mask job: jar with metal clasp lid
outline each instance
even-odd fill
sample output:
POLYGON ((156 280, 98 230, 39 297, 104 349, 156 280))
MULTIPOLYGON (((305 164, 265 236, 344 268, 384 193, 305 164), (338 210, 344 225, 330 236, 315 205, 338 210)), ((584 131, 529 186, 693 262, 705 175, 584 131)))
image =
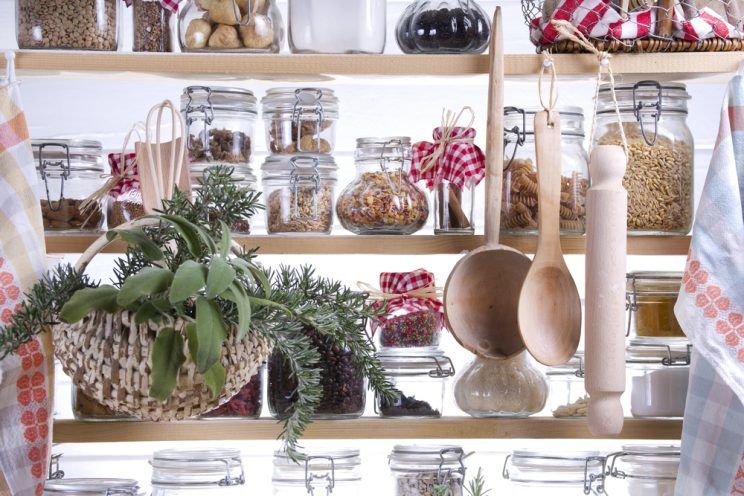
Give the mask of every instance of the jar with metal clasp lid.
POLYGON ((626 281, 626 306, 628 310, 628 326, 627 335, 633 335, 638 337, 675 338, 683 338, 685 335, 674 313, 674 309, 682 282, 682 272, 673 272, 640 271, 627 274, 626 281))
POLYGON ((355 496, 360 494, 362 480, 360 451, 355 449, 313 450, 307 449, 301 453, 303 459, 298 462, 292 461, 285 452, 277 451, 274 455, 272 483, 273 481, 273 496, 321 496, 325 495, 344 496, 355 496))
POLYGON ((244 472, 240 452, 234 449, 218 449, 213 448, 186 450, 171 449, 159 450, 154 453, 151 461, 152 469, 152 496, 183 496, 197 494, 201 496, 238 496, 246 494, 244 472))
POLYGON ((511 487, 510 496, 533 496, 537 494, 544 494, 552 496, 576 496, 604 494, 604 468, 605 458, 595 451, 576 452, 515 451, 506 457, 502 472, 503 478, 511 481, 511 487))
POLYGON ((47 480, 44 487, 43 496, 143 496, 144 492, 140 488, 137 481, 129 479, 77 478, 63 479, 47 480))
POLYGON ((587 417, 589 398, 584 385, 584 352, 577 352, 566 364, 549 367, 546 373, 550 389, 548 401, 548 407, 554 417, 559 418, 572 418, 587 417))
POLYGON ((434 492, 444 490, 443 494, 450 496, 463 496, 463 489, 466 470, 464 463, 465 454, 462 447, 450 445, 396 445, 389 457, 389 465, 393 480, 393 491, 385 491, 386 494, 391 494, 395 496, 428 496, 441 493, 434 492))
POLYGON ((674 496, 676 482, 680 461, 680 446, 638 445, 626 445, 618 452, 608 455, 606 465, 607 485, 612 495, 643 496, 674 496), (615 491, 622 488, 622 492, 615 491))

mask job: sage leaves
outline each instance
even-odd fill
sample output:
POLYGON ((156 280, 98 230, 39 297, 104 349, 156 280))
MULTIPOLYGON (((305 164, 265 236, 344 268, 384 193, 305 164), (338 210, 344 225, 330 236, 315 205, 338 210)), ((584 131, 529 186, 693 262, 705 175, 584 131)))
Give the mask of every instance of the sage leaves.
POLYGON ((195 357, 192 352, 192 358, 195 362, 200 373, 204 374, 208 370, 219 360, 222 352, 222 346, 227 334, 225 324, 215 303, 203 297, 198 297, 196 301, 196 334, 197 340, 195 357))
POLYGON ((177 384, 178 372, 185 361, 185 357, 183 353, 183 339, 180 333, 172 328, 168 327, 162 329, 158 332, 153 346, 152 357, 151 384, 149 392, 150 396, 160 401, 166 401, 171 394, 177 384))
POLYGON ((67 323, 74 323, 83 319, 86 315, 95 310, 101 310, 109 313, 113 313, 120 309, 117 302, 118 290, 110 285, 105 285, 95 288, 86 288, 76 291, 62 308, 59 314, 60 319, 67 323))
POLYGON ((225 291, 236 279, 236 270, 224 259, 217 256, 212 259, 209 268, 206 284, 206 298, 213 299, 225 291))
POLYGON ((117 299, 117 303, 124 307, 131 305, 144 296, 149 296, 163 292, 169 288, 173 279, 174 275, 171 271, 165 268, 153 267, 145 267, 137 273, 127 278, 120 290, 117 299))
POLYGON ((172 282, 169 294, 169 299, 171 303, 175 303, 183 301, 191 297, 204 287, 207 282, 207 269, 203 264, 190 260, 185 260, 176 271, 172 282))

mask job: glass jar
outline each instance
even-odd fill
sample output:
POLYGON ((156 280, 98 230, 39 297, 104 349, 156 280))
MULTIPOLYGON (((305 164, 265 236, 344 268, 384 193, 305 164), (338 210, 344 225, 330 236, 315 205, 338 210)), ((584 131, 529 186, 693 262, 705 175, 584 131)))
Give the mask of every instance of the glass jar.
POLYGON ((103 405, 88 396, 75 386, 72 390, 72 407, 74 418, 79 421, 91 421, 95 422, 106 421, 136 421, 136 417, 118 413, 103 405))
POLYGON ((578 353, 565 364, 549 367, 546 373, 550 390, 548 402, 548 407, 554 417, 559 418, 582 418, 587 416, 589 397, 584 386, 584 358, 583 353, 578 353))
POLYGON ((463 461, 465 453, 461 447, 450 445, 431 445, 427 446, 411 445, 396 445, 389 457, 389 465, 394 483, 392 495, 397 496, 432 496, 438 494, 443 494, 447 496, 464 496, 463 488, 466 469, 463 461), (435 492, 440 488, 446 488, 445 492, 441 493, 435 492))
POLYGON ((330 234, 333 223, 333 209, 337 167, 332 157, 327 155, 294 156, 290 155, 272 155, 267 157, 262 167, 263 198, 266 203, 266 226, 269 234, 330 234))
POLYGON ((627 389, 631 396, 631 412, 634 417, 653 418, 683 417, 685 408, 688 387, 692 346, 687 339, 673 338, 636 338, 630 340, 626 350, 626 359, 630 373, 630 385, 627 389))
POLYGON ((228 418, 255 419, 260 418, 263 404, 263 377, 265 366, 262 366, 249 382, 242 387, 232 398, 218 407, 200 416, 203 419, 228 418))
MULTIPOLYGON (((504 111, 504 149, 503 192, 501 219, 501 231, 512 234, 537 233, 538 223, 538 193, 534 125, 534 117, 536 112, 543 109, 507 107, 504 111)), ((561 162, 560 229, 562 234, 583 234, 585 230, 585 212, 586 195, 589 185, 588 157, 584 147, 583 111, 578 107, 564 107, 557 109, 561 117, 561 162)))
MULTIPOLYGON (((250 167, 241 165, 237 165, 231 168, 231 182, 238 188, 253 191, 257 191, 257 180, 250 167)), ((201 190, 201 184, 205 177, 208 171, 212 166, 200 164, 191 164, 190 169, 193 193, 198 194, 201 190)), ((230 228, 233 233, 244 235, 250 234, 250 230, 251 222, 250 218, 243 218, 232 223, 230 228)), ((219 216, 214 216, 209 222, 217 222, 220 220, 219 216)))
POLYGON ((355 154, 356 177, 340 194, 336 208, 339 219, 344 228, 356 234, 412 234, 425 225, 429 212, 428 201, 425 192, 409 181, 409 175, 411 164, 411 145, 409 137, 392 137, 388 138, 358 138, 355 154))
POLYGON ((468 366, 462 370, 455 383, 454 394, 458 407, 466 413, 476 418, 497 417, 526 417, 544 409, 548 394, 548 386, 546 378, 534 365, 526 351, 507 359, 497 359, 475 356, 468 366))
POLYGON ((180 45, 183 52, 213 51, 222 52, 258 53, 279 53, 284 37, 284 25, 281 14, 276 2, 271 0, 185 0, 179 8, 178 24, 180 45))
POLYGON ((626 279, 626 306, 628 310, 628 335, 632 334, 639 337, 686 337, 674 313, 674 308, 682 282, 682 272, 630 272, 626 279))
POLYGON ((266 128, 267 149, 272 153, 311 153, 330 154, 335 147, 336 125, 339 115, 338 101, 333 90, 326 88, 270 88, 261 101, 263 118, 266 128))
POLYGON ((571 452, 515 451, 506 457, 502 473, 503 478, 511 481, 510 496, 533 496, 537 494, 544 494, 552 496, 576 496, 604 494, 604 458, 597 452, 592 451, 582 452, 571 452))
POLYGON ((240 452, 234 449, 220 449, 211 448, 186 450, 170 449, 159 450, 155 452, 151 461, 152 469, 152 496, 181 496, 197 494, 201 496, 241 496, 246 494, 245 477, 240 452))
POLYGON ((295 496, 314 495, 357 496, 362 490, 361 460, 359 449, 337 449, 335 450, 306 450, 302 453, 304 460, 298 463, 291 460, 286 453, 278 451, 274 453, 273 486, 273 496, 295 496))
POLYGON ((118 46, 119 22, 119 2, 114 0, 35 0, 16 0, 16 32, 19 49, 61 49, 111 51, 116 51, 118 46))
MULTIPOLYGON (((339 419, 360 417, 364 412, 366 401, 366 383, 361 370, 354 362, 351 350, 333 344, 328 337, 311 328, 306 328, 305 332, 311 344, 320 353, 320 362, 316 365, 320 372, 320 384, 322 388, 322 395, 315 411, 314 419, 339 419)), ((269 411, 274 418, 281 419, 286 418, 296 399, 297 382, 291 367, 280 352, 274 351, 268 360, 268 399, 269 411)))
POLYGON ((680 462, 680 446, 665 446, 625 445, 620 452, 610 454, 607 458, 606 474, 610 477, 608 488, 612 488, 611 494, 623 494, 629 496, 674 496, 677 475, 680 462), (614 488, 619 485, 623 488, 623 492, 617 493, 614 488))
POLYGON ((172 48, 171 45, 171 31, 170 27, 171 15, 171 11, 163 7, 160 0, 133 0, 132 6, 133 10, 133 28, 134 30, 132 51, 137 52, 170 52, 172 48))
POLYGON ((451 359, 439 350, 421 353, 417 353, 410 350, 392 350, 380 351, 377 356, 384 370, 385 377, 391 385, 396 395, 395 399, 376 398, 375 410, 381 417, 390 418, 438 418, 442 416, 445 386, 447 379, 455 374, 455 369, 451 359))
MULTIPOLYGON (((687 124, 687 102, 690 98, 685 85, 676 83, 661 83, 657 81, 642 81, 635 84, 617 85, 616 92, 623 128, 628 144, 629 157, 623 184, 628 192, 628 206, 627 227, 631 234, 686 234, 692 226, 693 206, 694 145, 692 134, 687 124)), ((595 144, 622 145, 622 138, 609 85, 603 85, 599 92, 595 139, 595 144)))
POLYGON ((475 186, 461 188, 451 181, 443 180, 435 187, 434 200, 434 214, 435 234, 474 234, 475 230, 473 221, 474 199, 475 186))
POLYGON ((112 495, 131 496, 143 496, 145 491, 141 491, 137 481, 129 479, 80 478, 71 478, 69 479, 63 479, 47 480, 44 485, 43 496, 108 496, 112 495))
POLYGON ((105 214, 103 205, 97 202, 92 204, 89 210, 83 211, 82 206, 86 199, 104 184, 101 142, 82 140, 32 140, 33 157, 38 161, 37 172, 40 178, 38 196, 41 203, 42 217, 45 230, 61 232, 100 231, 104 226, 105 214))
POLYGON ((292 53, 348 53, 381 54, 385 47, 387 22, 386 13, 386 0, 290 0, 288 6, 289 28, 289 45, 292 53))
POLYGON ((108 193, 107 202, 107 228, 112 229, 146 215, 144 207, 139 179, 135 153, 127 153, 123 155, 119 153, 111 153, 108 157, 110 176, 121 178, 108 193), (123 171, 127 171, 123 177, 121 175, 123 171))
POLYGON ((491 29, 491 21, 475 0, 416 0, 404 10, 396 26, 396 34, 398 45, 403 52, 408 54, 469 53, 481 53, 487 48, 491 29))

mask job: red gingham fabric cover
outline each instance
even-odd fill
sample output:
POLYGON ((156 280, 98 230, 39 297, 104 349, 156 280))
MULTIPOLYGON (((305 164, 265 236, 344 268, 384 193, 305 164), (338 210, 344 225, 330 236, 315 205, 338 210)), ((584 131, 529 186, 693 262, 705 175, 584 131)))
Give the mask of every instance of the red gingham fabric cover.
MULTIPOLYGON (((177 13, 179 5, 182 0, 158 0, 163 8, 168 10, 174 13, 177 13)), ((125 2, 128 7, 132 5, 132 0, 125 0, 125 2)))
MULTIPOLYGON (((109 192, 109 196, 116 198, 133 190, 138 190, 140 187, 137 165, 135 164, 128 172, 126 176, 121 180, 109 192)), ((129 153, 125 155, 125 164, 121 163, 121 153, 109 153, 108 159, 111 170, 111 176, 119 175, 123 169, 130 166, 136 160, 136 153, 129 153)))
MULTIPOLYGON (((378 302, 373 306, 380 308, 386 305, 387 314, 371 322, 371 329, 373 334, 382 325, 395 313, 399 315, 421 311, 430 311, 438 313, 440 317, 440 326, 444 319, 444 305, 439 299, 413 297, 405 295, 399 298, 378 302)), ((424 269, 418 269, 410 272, 381 272, 380 277, 380 288, 383 293, 401 294, 418 289, 435 286, 434 274, 424 269)))
MULTIPOLYGON (((424 141, 415 143, 412 148, 412 166, 410 177, 413 182, 426 181, 427 188, 432 189, 444 180, 451 182, 461 189, 475 187, 485 177, 485 156, 481 149, 472 142, 456 142, 448 144, 442 157, 425 172, 421 171, 423 160, 437 149, 443 134, 443 128, 437 127, 433 133, 433 143, 424 141)), ((456 127, 453 132, 451 138, 455 140, 464 138, 475 139, 476 131, 472 128, 456 127)))

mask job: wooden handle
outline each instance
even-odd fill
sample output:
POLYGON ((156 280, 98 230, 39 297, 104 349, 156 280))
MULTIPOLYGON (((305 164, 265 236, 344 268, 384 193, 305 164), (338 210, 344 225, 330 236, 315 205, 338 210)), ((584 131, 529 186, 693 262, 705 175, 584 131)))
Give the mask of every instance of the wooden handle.
POLYGON ((502 24, 500 7, 496 7, 494 15, 491 35, 490 54, 490 67, 487 130, 485 192, 486 196, 485 221, 485 236, 487 245, 497 245, 499 241, 500 213, 502 192, 503 156, 503 109, 504 61, 502 24))
POLYGON ((627 193, 621 183, 625 172, 626 158, 622 148, 614 145, 596 146, 591 155, 589 164, 592 186, 587 192, 586 209, 586 228, 587 244, 586 253, 585 386, 590 398, 588 413, 589 431, 596 436, 618 435, 621 431, 624 419, 620 398, 625 389, 626 370, 625 361, 625 288, 627 241, 627 193))
POLYGON ((543 110, 536 113, 534 119, 534 125, 538 187, 538 223, 539 229, 537 253, 541 256, 549 255, 553 257, 556 251, 560 254, 560 230, 559 215, 561 182, 561 140, 560 113, 553 111, 549 113, 543 110))
POLYGON ((656 35, 663 38, 671 38, 672 34, 673 20, 673 12, 675 0, 658 0, 657 5, 659 7, 657 11, 657 26, 656 35))

